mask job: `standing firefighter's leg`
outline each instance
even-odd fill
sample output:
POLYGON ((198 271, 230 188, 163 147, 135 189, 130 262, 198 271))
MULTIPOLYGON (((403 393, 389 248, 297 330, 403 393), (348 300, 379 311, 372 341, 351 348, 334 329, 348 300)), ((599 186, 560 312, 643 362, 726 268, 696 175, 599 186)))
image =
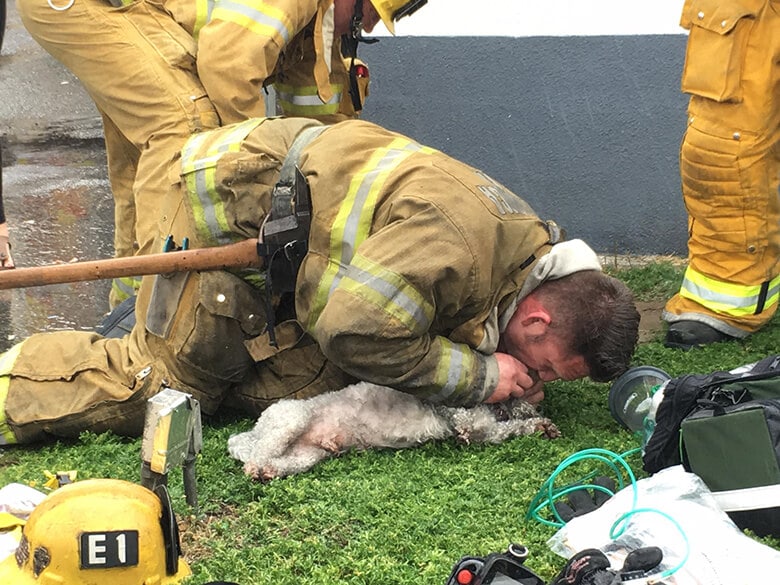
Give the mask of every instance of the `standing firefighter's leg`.
POLYGON ((757 13, 737 19, 733 30, 724 35, 719 21, 714 32, 694 24, 689 38, 683 89, 691 93, 688 126, 681 150, 681 170, 684 200, 689 214, 689 264, 680 292, 667 303, 664 319, 670 323, 666 345, 683 348, 731 338, 743 338, 763 326, 776 312, 780 287, 780 196, 778 192, 780 177, 780 34, 780 15, 772 8, 773 2, 766 2, 757 13), (703 58, 715 51, 726 51, 730 58, 717 61, 730 64, 719 69, 709 67, 712 60, 703 58))
MULTIPOLYGON (((136 176, 140 152, 121 132, 110 118, 103 114, 103 123, 108 166, 108 174, 114 199, 114 248, 116 257, 131 257, 137 252, 137 245, 135 233, 136 211, 133 193, 133 186, 136 176)), ((112 310, 128 298, 136 295, 141 282, 141 277, 130 276, 113 279, 109 299, 109 305, 112 310)))

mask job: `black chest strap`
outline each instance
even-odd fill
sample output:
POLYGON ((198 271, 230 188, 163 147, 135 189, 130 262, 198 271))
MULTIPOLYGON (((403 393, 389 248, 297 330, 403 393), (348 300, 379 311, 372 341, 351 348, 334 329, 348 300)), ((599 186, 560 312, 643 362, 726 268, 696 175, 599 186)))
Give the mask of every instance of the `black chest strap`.
POLYGON ((310 142, 321 134, 328 127, 324 125, 307 128, 297 135, 283 163, 279 179, 272 192, 271 209, 260 230, 260 237, 258 243, 258 254, 264 259, 266 268, 265 291, 269 339, 272 346, 277 347, 276 339, 274 334, 275 320, 274 301, 285 293, 294 293, 298 270, 308 250, 308 239, 311 221, 312 203, 308 184, 298 165, 303 150, 310 142))

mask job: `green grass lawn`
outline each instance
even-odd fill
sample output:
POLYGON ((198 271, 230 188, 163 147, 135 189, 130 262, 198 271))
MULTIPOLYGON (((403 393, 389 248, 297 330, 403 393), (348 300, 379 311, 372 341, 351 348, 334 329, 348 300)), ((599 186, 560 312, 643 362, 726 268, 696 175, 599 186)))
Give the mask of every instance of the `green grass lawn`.
MULTIPOLYGON (((171 494, 181 523, 184 554, 194 570, 193 585, 219 579, 245 584, 395 584, 444 585, 454 562, 464 555, 483 555, 505 549, 509 542, 523 543, 532 551, 526 565, 549 581, 565 563, 545 545, 556 529, 525 518, 527 509, 542 484, 560 462, 577 451, 597 447, 622 453, 639 446, 639 439, 614 423, 607 406, 608 385, 582 381, 549 383, 542 411, 556 422, 564 436, 554 441, 524 436, 497 446, 461 445, 449 441, 406 450, 352 453, 324 462, 307 474, 262 485, 243 476, 240 463, 229 458, 225 445, 230 434, 250 429, 254 421, 227 414, 204 421, 204 447, 197 464, 201 516, 193 519, 185 502, 180 472, 170 476, 171 494)), ((105 477, 140 480, 140 441, 85 433, 78 441, 0 450, 0 486, 14 481, 41 487, 46 478, 43 471, 78 470, 78 479, 105 477)), ((639 346, 634 363, 658 366, 674 376, 736 367, 778 351, 780 344, 780 317, 743 342, 716 345, 688 353, 663 348, 660 334, 639 346)), ((612 272, 627 281, 640 300, 664 299, 678 288, 682 273, 680 266, 663 262, 612 272)), ((637 454, 628 459, 637 475, 641 477, 641 459, 637 454)), ((780 550, 780 541, 765 538, 764 542, 780 550)))

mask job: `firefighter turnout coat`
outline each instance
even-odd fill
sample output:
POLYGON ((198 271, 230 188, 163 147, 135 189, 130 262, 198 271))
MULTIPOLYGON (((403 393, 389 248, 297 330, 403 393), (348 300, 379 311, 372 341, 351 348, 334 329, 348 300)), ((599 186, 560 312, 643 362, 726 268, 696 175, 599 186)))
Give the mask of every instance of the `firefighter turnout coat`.
MULTIPOLYGON (((570 244, 553 245, 559 233, 554 224, 540 220, 527 203, 482 172, 404 136, 363 121, 352 120, 329 126, 303 148, 298 165, 310 188, 313 209, 308 251, 297 276, 294 318, 284 318, 281 307, 276 307, 278 348, 269 346, 262 271, 211 272, 145 277, 138 296, 136 328, 124 339, 106 339, 87 332, 57 332, 34 335, 0 356, 0 405, 4 400, 0 429, 7 442, 32 440, 47 435, 73 435, 86 429, 138 434, 142 428, 145 399, 167 385, 194 394, 207 414, 223 404, 237 405, 254 414, 281 396, 303 397, 341 387, 356 378, 390 386, 436 403, 473 406, 491 395, 497 384, 496 350, 501 329, 519 299, 550 275, 551 259, 570 244)), ((177 237, 190 236, 197 247, 257 237, 271 203, 271 193, 292 143, 301 131, 320 123, 300 118, 255 119, 193 136, 181 152, 179 190, 182 208, 170 229, 177 237)), ((585 244, 593 260, 567 263, 566 273, 599 268, 595 254, 585 244)))
MULTIPOLYGON (((172 160, 192 133, 258 116, 265 116, 264 85, 274 82, 281 113, 333 121, 356 115, 347 89, 349 77, 333 27, 333 0, 255 0, 248 2, 201 0, 113 0, 64 0, 16 0, 21 18, 28 31, 45 49, 75 74, 93 99, 103 119, 110 179, 115 201, 115 252, 119 256, 162 251, 160 226, 171 213, 166 197, 172 160)), ((111 291, 112 306, 133 294, 139 279, 117 279, 111 291)), ((367 94, 368 77, 358 79, 361 92, 367 94)))
POLYGON ((741 338, 757 330, 775 314, 780 290, 780 54, 780 0, 685 0, 681 24, 690 31, 681 89, 691 95, 688 112, 688 127, 682 144, 680 161, 684 201, 689 215, 689 263, 681 289, 666 305, 665 321, 693 320, 703 322, 728 335, 741 338))

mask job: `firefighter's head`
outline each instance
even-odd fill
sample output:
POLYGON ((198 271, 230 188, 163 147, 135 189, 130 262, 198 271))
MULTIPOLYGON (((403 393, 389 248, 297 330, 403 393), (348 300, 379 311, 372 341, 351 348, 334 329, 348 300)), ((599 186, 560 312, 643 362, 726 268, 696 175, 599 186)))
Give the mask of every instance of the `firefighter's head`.
POLYGON ((15 553, 0 563, 0 583, 19 585, 172 585, 190 575, 189 566, 180 558, 178 531, 165 488, 153 492, 139 485, 120 480, 96 479, 69 484, 55 491, 33 510, 24 528, 21 541, 15 553))

